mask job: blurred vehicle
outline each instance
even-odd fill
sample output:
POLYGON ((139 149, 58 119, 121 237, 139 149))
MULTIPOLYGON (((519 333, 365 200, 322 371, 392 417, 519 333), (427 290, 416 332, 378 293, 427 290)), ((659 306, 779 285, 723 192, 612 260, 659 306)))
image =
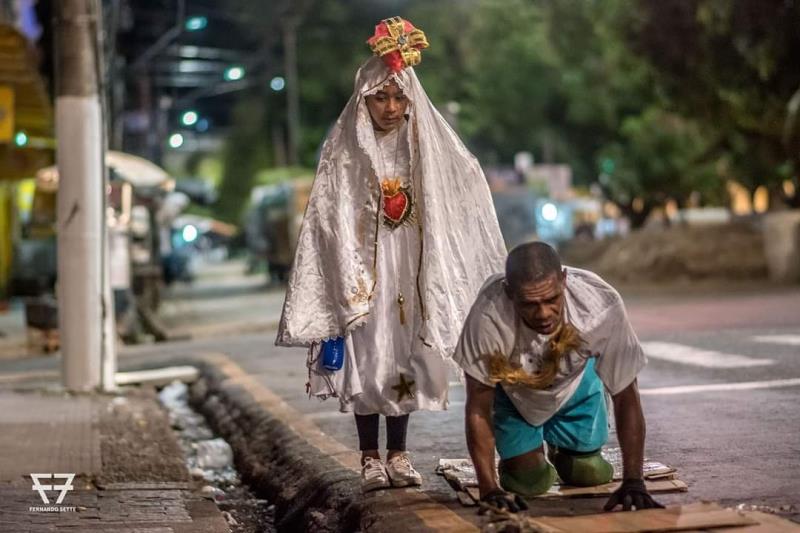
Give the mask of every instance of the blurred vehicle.
POLYGON ((555 247, 564 242, 573 238, 575 234, 573 220, 574 211, 573 206, 570 202, 560 202, 547 198, 539 198, 536 202, 535 215, 537 232, 539 239, 555 247))
POLYGON ((539 240, 546 242, 556 247, 576 237, 591 239, 595 238, 597 225, 601 218, 601 203, 598 199, 579 197, 561 202, 546 196, 538 196, 530 187, 518 186, 493 191, 492 194, 499 223, 507 247, 511 248, 524 242, 539 240))
POLYGON ((227 256, 228 244, 237 232, 237 227, 208 217, 189 214, 183 214, 173 220, 169 230, 171 253, 165 257, 164 270, 166 283, 183 282, 192 282, 196 276, 198 262, 202 261, 213 262, 224 260, 227 256))
POLYGON ((499 224, 506 246, 510 249, 519 244, 537 239, 537 221, 535 216, 537 201, 535 194, 525 186, 515 186, 493 191, 492 196, 499 224))
POLYGON ((266 264, 268 285, 286 283, 294 256, 296 242, 300 226, 310 193, 312 179, 297 179, 277 184, 257 187, 252 190, 250 206, 245 214, 245 238, 251 261, 250 270, 255 271, 262 262, 266 264))
MULTIPOLYGON (((108 231, 108 249, 110 281, 113 293, 118 329, 123 337, 130 335, 137 327, 137 305, 155 309, 159 302, 162 277, 156 214, 164 198, 174 186, 174 182, 164 170, 144 159, 120 152, 108 151, 106 159, 110 177, 106 200, 106 219, 108 231)), ((54 295, 57 272, 56 234, 57 196, 59 178, 57 166, 40 169, 36 175, 34 196, 29 217, 21 229, 22 236, 16 247, 12 272, 12 290, 15 295, 31 296, 54 295)))

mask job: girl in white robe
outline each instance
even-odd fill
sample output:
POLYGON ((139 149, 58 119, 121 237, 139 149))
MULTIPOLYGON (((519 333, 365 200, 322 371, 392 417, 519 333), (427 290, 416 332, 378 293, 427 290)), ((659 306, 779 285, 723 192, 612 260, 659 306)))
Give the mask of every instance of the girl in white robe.
MULTIPOLYGON (((368 60, 356 75, 355 92, 323 145, 320 161, 301 230, 276 344, 287 346, 309 346, 309 393, 320 398, 338 397, 342 411, 354 411, 362 456, 362 485, 365 490, 394 486, 418 485, 421 479, 404 450, 409 413, 418 409, 441 410, 447 407, 448 367, 463 321, 485 278, 504 269, 505 250, 486 181, 479 165, 428 99, 408 61, 398 71, 377 57, 368 60), (341 370, 327 370, 321 366, 322 345, 343 336, 346 356, 341 370), (387 418, 387 464, 381 464, 377 441, 379 414, 387 418), (401 119, 393 120, 394 109, 382 116, 388 99, 405 109, 401 119)), ((424 43, 424 35, 403 19, 390 19, 381 23, 391 39, 382 38, 383 45, 396 43, 398 51, 409 42, 424 43)))

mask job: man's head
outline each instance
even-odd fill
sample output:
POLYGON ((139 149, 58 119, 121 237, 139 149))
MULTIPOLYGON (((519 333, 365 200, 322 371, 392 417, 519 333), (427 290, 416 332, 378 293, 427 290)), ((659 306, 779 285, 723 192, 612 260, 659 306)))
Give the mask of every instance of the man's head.
POLYGON ((526 325, 539 333, 548 335, 554 333, 560 324, 563 316, 566 273, 555 250, 547 244, 540 242, 532 242, 517 246, 510 253, 506 262, 505 292, 512 301, 516 311, 526 325))
POLYGON ((375 129, 379 131, 391 131, 398 127, 402 124, 409 102, 396 82, 390 81, 374 94, 366 96, 366 103, 375 129))

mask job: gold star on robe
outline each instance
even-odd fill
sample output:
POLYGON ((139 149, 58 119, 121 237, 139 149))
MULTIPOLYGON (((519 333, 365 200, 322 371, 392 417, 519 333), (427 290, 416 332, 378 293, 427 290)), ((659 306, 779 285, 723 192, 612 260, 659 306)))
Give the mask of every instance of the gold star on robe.
POLYGON ((411 380, 407 380, 405 374, 400 374, 400 381, 398 385, 392 387, 397 393, 397 402, 401 402, 407 395, 410 398, 414 398, 414 394, 411 390, 415 383, 415 381, 411 380))

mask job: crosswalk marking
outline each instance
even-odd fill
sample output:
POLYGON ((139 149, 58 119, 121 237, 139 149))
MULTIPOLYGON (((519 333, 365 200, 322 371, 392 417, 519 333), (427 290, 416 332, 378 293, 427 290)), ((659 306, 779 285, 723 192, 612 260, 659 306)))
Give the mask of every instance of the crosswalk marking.
POLYGON ((764 335, 751 337, 752 340, 757 342, 775 344, 781 344, 795 346, 800 346, 800 335, 782 334, 777 335, 764 335))
POLYGON ((693 393, 727 391, 761 389, 800 386, 800 378, 793 378, 780 380, 726 383, 704 384, 642 389, 639 391, 641 395, 672 395, 693 393))
POLYGON ((693 347, 675 343, 652 341, 654 342, 643 342, 642 346, 647 356, 657 359, 678 363, 709 368, 738 368, 771 365, 774 361, 767 359, 757 359, 735 354, 731 354, 693 347))

